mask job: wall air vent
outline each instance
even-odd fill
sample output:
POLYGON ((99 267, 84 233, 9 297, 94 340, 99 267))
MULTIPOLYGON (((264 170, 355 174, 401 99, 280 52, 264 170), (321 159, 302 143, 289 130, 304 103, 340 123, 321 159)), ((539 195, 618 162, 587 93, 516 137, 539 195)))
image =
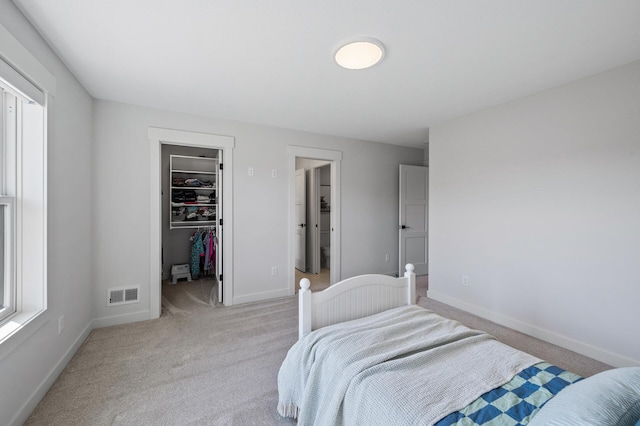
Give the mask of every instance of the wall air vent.
POLYGON ((139 297, 139 292, 140 286, 123 288, 111 288, 107 289, 107 306, 121 305, 124 304, 136 303, 140 302, 139 297))

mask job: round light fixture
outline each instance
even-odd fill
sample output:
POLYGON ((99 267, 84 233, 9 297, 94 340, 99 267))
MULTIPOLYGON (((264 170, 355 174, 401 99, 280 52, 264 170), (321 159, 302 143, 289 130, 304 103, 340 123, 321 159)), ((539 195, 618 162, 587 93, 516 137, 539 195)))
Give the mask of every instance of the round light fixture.
POLYGON ((370 38, 366 38, 351 42, 343 46, 336 52, 335 57, 336 62, 341 66, 347 69, 355 70, 368 68, 376 64, 382 60, 384 56, 384 45, 378 40, 370 38))

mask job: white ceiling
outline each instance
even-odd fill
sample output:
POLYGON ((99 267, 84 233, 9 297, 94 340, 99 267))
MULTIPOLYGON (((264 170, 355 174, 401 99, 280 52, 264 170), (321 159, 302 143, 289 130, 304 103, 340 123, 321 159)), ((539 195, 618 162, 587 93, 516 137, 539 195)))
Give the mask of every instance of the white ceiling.
POLYGON ((524 1, 502 0, 89 0, 14 0, 93 97, 138 105, 299 130, 409 146, 424 146, 429 126, 540 91, 640 59, 640 0, 546 0, 524 1), (334 52, 345 42, 362 35, 382 40, 387 50, 383 62, 370 69, 357 71, 342 69, 333 60, 334 52))

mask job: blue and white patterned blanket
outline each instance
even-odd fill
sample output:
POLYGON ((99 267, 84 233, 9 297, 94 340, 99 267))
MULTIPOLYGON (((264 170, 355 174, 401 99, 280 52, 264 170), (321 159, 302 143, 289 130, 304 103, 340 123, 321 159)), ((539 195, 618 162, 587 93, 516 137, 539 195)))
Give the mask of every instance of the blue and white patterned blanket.
POLYGON ((546 362, 542 362, 525 369, 507 383, 484 394, 462 410, 450 414, 437 422, 435 426, 513 426, 526 425, 546 402, 567 386, 582 379, 580 376, 552 365, 546 362))

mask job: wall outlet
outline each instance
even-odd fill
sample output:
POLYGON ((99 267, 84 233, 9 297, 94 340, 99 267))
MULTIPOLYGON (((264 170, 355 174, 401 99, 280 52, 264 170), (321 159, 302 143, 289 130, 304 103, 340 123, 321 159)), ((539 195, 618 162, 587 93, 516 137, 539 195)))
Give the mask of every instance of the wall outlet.
POLYGON ((278 175, 278 170, 276 169, 272 169, 272 173, 271 174, 272 178, 276 178, 278 175))
POLYGON ((278 270, 277 266, 272 266, 271 271, 271 275, 273 276, 277 276, 278 274, 278 270))
POLYGON ((389 262, 390 260, 390 254, 385 254, 385 262, 389 262))
POLYGON ((463 275, 462 278, 462 286, 468 287, 469 285, 469 279, 468 275, 463 275))
POLYGON ((248 176, 254 176, 254 169, 253 167, 249 167, 248 170, 248 176))
POLYGON ((64 329, 64 316, 60 316, 58 322, 58 333, 61 334, 64 329))

